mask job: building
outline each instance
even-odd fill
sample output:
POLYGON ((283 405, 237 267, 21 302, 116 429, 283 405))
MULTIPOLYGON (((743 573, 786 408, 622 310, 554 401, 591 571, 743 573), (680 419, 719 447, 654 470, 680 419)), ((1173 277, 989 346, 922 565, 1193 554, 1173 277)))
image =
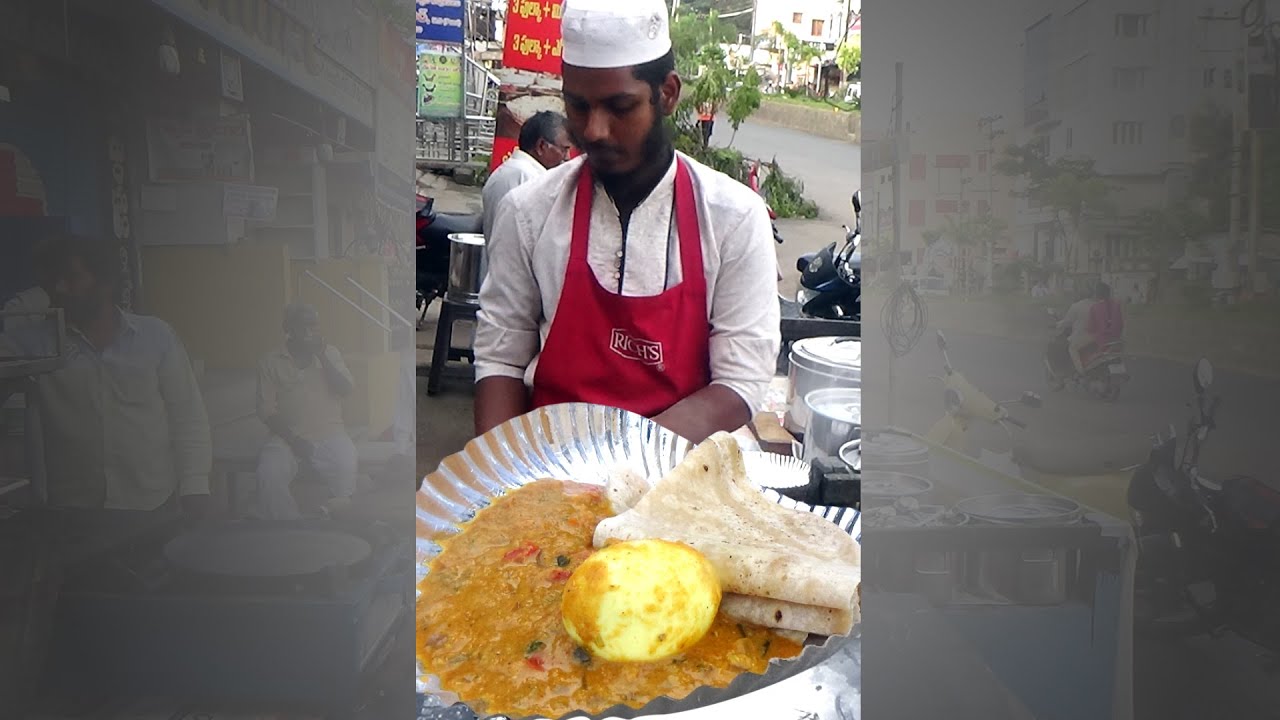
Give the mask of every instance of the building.
POLYGON ((860 16, 860 0, 756 0, 752 23, 752 36, 758 38, 769 34, 776 23, 805 43, 813 45, 822 51, 821 59, 809 68, 784 67, 780 58, 774 60, 772 70, 780 85, 787 86, 797 83, 816 84, 819 69, 834 60, 836 47, 849 36, 855 19, 860 16), (789 69, 791 77, 784 77, 789 69))
MULTIPOLYGON (((995 161, 1007 140, 1007 119, 994 116, 982 118, 962 115, 932 115, 916 119, 905 131, 908 137, 901 167, 901 211, 895 214, 903 224, 901 235, 901 262, 908 274, 942 277, 944 287, 955 288, 958 262, 964 251, 948 233, 949 226, 982 217, 1009 218, 1013 215, 1012 181, 994 170, 995 161)), ((864 218, 864 229, 871 238, 890 238, 893 226, 892 189, 893 163, 888 152, 880 153, 882 144, 864 145, 864 176, 869 182, 862 190, 869 211, 864 218), (886 161, 876 161, 882 153, 886 161)), ((991 255, 976 248, 969 250, 971 269, 987 278, 995 265, 1003 264, 1016 255, 1010 232, 994 239, 991 255)))
POLYGON ((1189 134, 1194 116, 1210 106, 1238 112, 1245 106, 1245 32, 1240 26, 1239 3, 1193 0, 1128 2, 1121 7, 1103 0, 1039 0, 1025 9, 1022 110, 1016 136, 1019 142, 1036 146, 1050 160, 1068 157, 1090 158, 1109 188, 1110 213, 1086 212, 1077 233, 1065 227, 1055 211, 1022 200, 1017 213, 1019 248, 1041 264, 1057 268, 1067 283, 1105 277, 1135 290, 1134 297, 1148 297, 1151 285, 1169 259, 1138 238, 1133 219, 1145 209, 1168 207, 1187 201, 1193 151, 1189 134))

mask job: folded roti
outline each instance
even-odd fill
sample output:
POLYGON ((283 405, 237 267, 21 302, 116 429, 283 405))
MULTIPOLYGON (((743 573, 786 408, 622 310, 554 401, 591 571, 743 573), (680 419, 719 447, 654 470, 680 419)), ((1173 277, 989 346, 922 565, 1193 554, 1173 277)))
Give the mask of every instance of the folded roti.
POLYGON ((658 539, 685 543, 702 553, 716 570, 725 592, 852 613, 860 580, 858 546, 852 537, 834 524, 817 515, 784 507, 767 499, 747 478, 740 447, 730 434, 720 432, 692 450, 681 463, 622 514, 602 521, 595 530, 594 545, 599 548, 611 541, 658 539))
POLYGON ((828 635, 843 635, 849 633, 859 618, 859 610, 856 605, 850 609, 840 609, 792 603, 764 598, 733 594, 727 594, 722 597, 720 609, 727 617, 767 628, 793 631, 805 634, 828 635))

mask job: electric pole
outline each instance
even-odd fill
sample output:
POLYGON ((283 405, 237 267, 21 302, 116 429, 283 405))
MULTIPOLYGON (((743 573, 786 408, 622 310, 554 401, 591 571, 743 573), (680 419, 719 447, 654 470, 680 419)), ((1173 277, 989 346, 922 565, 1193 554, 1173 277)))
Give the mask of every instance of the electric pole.
POLYGON ((901 203, 901 170, 904 160, 909 160, 906 154, 906 143, 903 130, 904 126, 903 109, 903 63, 898 61, 895 65, 895 89, 892 108, 893 120, 892 143, 893 161, 892 180, 893 226, 893 238, 891 246, 893 254, 890 266, 895 277, 901 277, 900 259, 901 255, 902 218, 901 203))

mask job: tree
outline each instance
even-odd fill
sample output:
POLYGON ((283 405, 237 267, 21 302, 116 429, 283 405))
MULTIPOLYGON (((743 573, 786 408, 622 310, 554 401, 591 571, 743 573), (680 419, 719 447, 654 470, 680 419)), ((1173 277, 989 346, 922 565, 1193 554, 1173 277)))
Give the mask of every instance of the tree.
POLYGON ((1096 171, 1092 159, 1085 158, 1063 157, 1048 161, 1039 146, 1028 144, 1021 146, 1010 146, 995 166, 996 171, 1009 177, 1022 178, 1026 184, 1022 195, 1053 212, 1059 234, 1065 245, 1066 267, 1069 273, 1078 267, 1078 262, 1081 227, 1087 215, 1109 215, 1115 211, 1108 198, 1112 189, 1096 171))
POLYGON ((1156 292, 1160 292, 1168 265, 1186 250, 1188 243, 1197 241, 1204 237, 1213 227, 1210 218, 1184 204, 1177 204, 1172 206, 1148 208, 1140 213, 1135 223, 1136 236, 1146 253, 1155 259, 1156 273, 1156 292))
POLYGON ((727 109, 727 113, 733 130, 729 145, 732 146, 741 125, 750 115, 760 108, 762 101, 762 94, 760 90, 760 76, 753 65, 747 71, 741 82, 729 93, 727 109))
POLYGON ((783 63, 786 70, 786 78, 789 83, 795 67, 807 67, 822 56, 822 51, 810 44, 805 42, 789 31, 779 22, 775 22, 770 30, 770 43, 775 52, 780 51, 783 56, 783 63))
POLYGON ((838 46, 836 60, 837 64, 849 79, 860 79, 861 73, 862 49, 858 42, 847 40, 838 46))

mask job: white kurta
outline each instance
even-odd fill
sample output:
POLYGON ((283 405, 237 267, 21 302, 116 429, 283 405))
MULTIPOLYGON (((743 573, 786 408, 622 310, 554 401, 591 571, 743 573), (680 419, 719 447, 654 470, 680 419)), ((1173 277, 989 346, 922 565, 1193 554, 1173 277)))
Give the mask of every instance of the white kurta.
MULTIPOLYGON (((710 360, 712 382, 733 389, 754 410, 760 407, 775 371, 780 342, 780 327, 776 255, 769 216, 763 200, 746 186, 683 155, 689 164, 697 200, 711 329, 710 360)), ((513 191, 501 207, 488 242, 489 270, 481 291, 475 351, 478 380, 493 376, 523 378, 531 386, 538 355, 545 343, 559 305, 569 253, 577 178, 583 161, 580 157, 513 191)), ((681 271, 672 213, 675 171, 674 163, 650 196, 633 212, 625 242, 617 209, 599 184, 596 189, 590 228, 589 264, 603 287, 626 296, 653 296, 680 282, 681 271)))
POLYGON ((486 182, 482 191, 483 213, 483 232, 486 237, 490 237, 501 202, 511 191, 522 185, 545 175, 547 171, 535 158, 522 150, 517 149, 508 159, 495 169, 486 182))

